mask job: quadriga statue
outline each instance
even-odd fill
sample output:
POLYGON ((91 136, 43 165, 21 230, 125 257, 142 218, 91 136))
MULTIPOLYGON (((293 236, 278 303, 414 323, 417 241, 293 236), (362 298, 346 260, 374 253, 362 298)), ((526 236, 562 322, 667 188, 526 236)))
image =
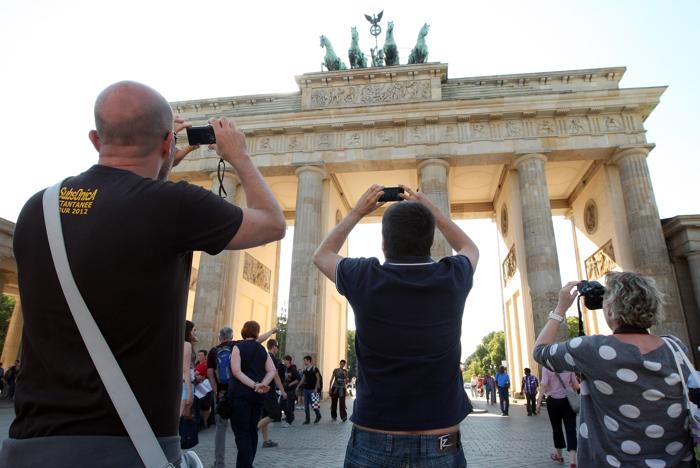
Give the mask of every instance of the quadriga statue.
POLYGON ((415 64, 426 63, 428 56, 428 50, 425 38, 427 35, 429 30, 429 26, 426 22, 421 29, 419 33, 416 45, 412 50, 409 56, 408 60, 408 64, 415 64))
POLYGON ((359 46, 359 36, 356 27, 351 27, 351 46, 348 52, 349 61, 351 69, 362 68, 367 68, 367 60, 364 54, 361 50, 359 46))
POLYGON ((388 66, 399 65, 399 58, 398 49, 394 39, 393 34, 394 23, 390 20, 388 23, 385 42, 384 47, 384 57, 385 65, 388 66))
POLYGON ((329 40, 322 34, 320 37, 320 46, 326 49, 324 60, 322 64, 329 71, 346 70, 347 67, 340 59, 335 53, 333 48, 329 40))

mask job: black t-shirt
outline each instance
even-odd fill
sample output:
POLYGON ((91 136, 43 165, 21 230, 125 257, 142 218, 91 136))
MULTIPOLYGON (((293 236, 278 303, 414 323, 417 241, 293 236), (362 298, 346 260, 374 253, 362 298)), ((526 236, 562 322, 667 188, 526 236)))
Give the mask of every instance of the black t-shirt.
MULTIPOLYGON (((143 178, 129 171, 98 165, 64 182, 60 194, 61 218, 69 263, 78 287, 157 436, 178 435, 178 410, 181 392, 184 327, 192 251, 201 250, 214 254, 220 252, 234 236, 242 221, 242 210, 208 191, 185 182, 173 183, 143 178)), ((22 359, 23 368, 15 402, 17 416, 10 428, 11 438, 66 435, 127 435, 98 375, 70 313, 59 284, 49 250, 43 215, 42 191, 30 198, 20 214, 14 234, 14 247, 24 319, 22 359)))
MULTIPOLYGON (((266 374, 265 366, 268 354, 263 346, 255 340, 242 340, 236 344, 240 354, 241 364, 241 370, 244 374, 255 382, 261 382, 266 374)), ((229 389, 229 398, 239 398, 248 400, 252 402, 262 403, 263 398, 263 394, 255 393, 254 389, 242 383, 234 376, 233 376, 230 382, 229 389)))
POLYGON ((338 265, 336 274, 337 290, 348 299, 355 313, 357 369, 357 398, 354 403, 353 422, 360 425, 381 430, 425 430, 443 428, 458 424, 470 411, 460 372, 461 344, 461 325, 465 301, 472 286, 473 269, 467 257, 458 255, 444 258, 437 263, 428 258, 413 258, 382 264, 375 258, 345 258, 338 265))
POLYGON ((304 384, 303 388, 311 390, 315 389, 317 384, 318 368, 313 366, 308 369, 305 368, 302 372, 304 379, 304 384))
POLYGON ((285 365, 283 373, 284 372, 281 378, 287 391, 296 389, 301 379, 301 376, 298 371, 295 365, 292 364, 288 369, 285 365), (296 383, 290 385, 290 383, 296 381, 296 383))

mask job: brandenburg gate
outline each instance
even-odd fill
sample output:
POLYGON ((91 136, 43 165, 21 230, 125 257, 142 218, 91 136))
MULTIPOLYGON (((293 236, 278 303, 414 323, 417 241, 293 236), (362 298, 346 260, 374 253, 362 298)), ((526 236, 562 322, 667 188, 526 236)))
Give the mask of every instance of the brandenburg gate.
MULTIPOLYGON (((312 354, 327 377, 346 351, 347 302, 312 264, 312 254, 326 233, 347 213, 372 182, 392 186, 402 182, 420 189, 455 219, 486 218, 495 220, 501 241, 501 280, 508 366, 512 375, 521 375, 523 367, 536 367, 531 357, 534 341, 556 299, 561 282, 552 215, 570 219, 580 279, 600 280, 609 270, 634 270, 654 277, 667 296, 666 317, 656 332, 675 334, 696 348, 700 343, 700 243, 683 241, 700 233, 699 217, 679 217, 664 225, 660 221, 646 159, 655 146, 646 140, 644 122, 657 105, 666 87, 620 88, 624 67, 448 79, 448 65, 439 62, 313 73, 297 76, 298 93, 224 97, 171 103, 174 111, 195 124, 204 124, 210 117, 229 116, 246 133, 251 156, 277 197, 294 232, 288 318, 287 351, 299 363, 303 355, 312 354)), ((216 341, 219 327, 231 324, 237 337, 244 321, 255 319, 266 329, 276 324, 280 246, 279 242, 248 250, 195 257, 188 313, 198 326, 203 348, 216 341)), ((218 191, 217 154, 201 147, 174 170, 173 176, 218 191)), ((222 181, 230 202, 246 204, 239 181, 229 167, 222 181)), ((600 311, 585 311, 586 333, 609 333, 600 311)), ((435 259, 452 253, 445 240, 438 234, 432 252, 435 259)), ((465 321, 477 320, 483 312, 465 314, 465 321)), ((380 212, 370 221, 379 221, 380 212)))

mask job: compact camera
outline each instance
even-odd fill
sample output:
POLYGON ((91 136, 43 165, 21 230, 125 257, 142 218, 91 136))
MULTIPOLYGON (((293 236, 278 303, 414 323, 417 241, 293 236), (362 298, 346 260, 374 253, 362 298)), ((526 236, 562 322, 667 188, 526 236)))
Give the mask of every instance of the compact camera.
POLYGON ((404 200, 398 195, 404 193, 404 189, 401 187, 386 187, 382 189, 383 195, 379 198, 378 202, 394 202, 404 200))
POLYGON ((584 298, 584 303, 587 309, 592 310, 601 309, 603 305, 603 297, 605 293, 605 287, 600 283, 596 281, 587 281, 583 280, 578 284, 577 289, 578 293, 584 298))
POLYGON ((216 139, 214 131, 212 125, 207 125, 203 126, 197 126, 186 128, 187 136, 189 145, 208 145, 216 143, 216 139))

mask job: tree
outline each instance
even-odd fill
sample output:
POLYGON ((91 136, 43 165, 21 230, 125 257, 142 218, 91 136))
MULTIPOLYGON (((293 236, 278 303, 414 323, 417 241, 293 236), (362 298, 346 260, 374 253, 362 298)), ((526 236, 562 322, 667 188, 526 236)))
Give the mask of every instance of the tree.
POLYGON ((349 377, 356 376, 357 368, 357 359, 355 351, 355 331, 349 330, 347 332, 347 345, 346 356, 349 377))
POLYGON ((1 353, 4 345, 4 341, 10 321, 15 305, 15 301, 12 297, 5 295, 0 295, 0 351, 1 353))
POLYGON ((281 356, 285 356, 286 352, 287 324, 287 318, 286 314, 278 315, 276 327, 277 327, 276 340, 277 340, 281 356))
POLYGON ((470 380, 473 375, 482 375, 487 372, 494 373, 505 358, 505 335, 503 331, 494 331, 485 336, 474 352, 464 361, 464 376, 465 380, 470 380))
POLYGON ((579 332, 578 317, 574 317, 568 316, 566 319, 566 323, 568 335, 568 339, 573 338, 578 336, 579 332))

